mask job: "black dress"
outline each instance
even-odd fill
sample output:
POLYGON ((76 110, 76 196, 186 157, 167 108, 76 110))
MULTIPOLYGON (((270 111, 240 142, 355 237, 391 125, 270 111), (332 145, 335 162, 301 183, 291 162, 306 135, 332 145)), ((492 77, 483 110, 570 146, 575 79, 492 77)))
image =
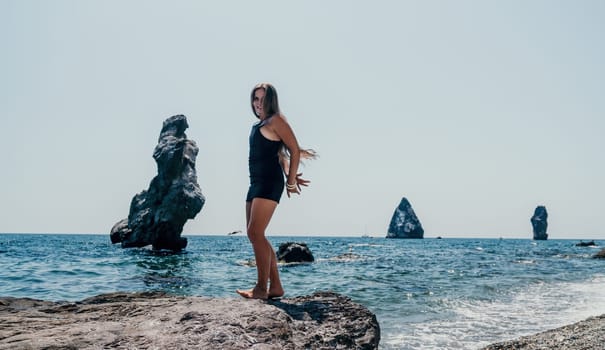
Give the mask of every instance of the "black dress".
POLYGON ((278 151, 283 144, 282 141, 276 141, 270 140, 263 136, 260 130, 265 122, 259 122, 252 127, 249 139, 250 146, 249 157, 249 163, 250 185, 246 199, 247 202, 251 202, 253 198, 263 198, 272 200, 279 203, 282 194, 284 189, 284 177, 283 170, 279 162, 278 151))

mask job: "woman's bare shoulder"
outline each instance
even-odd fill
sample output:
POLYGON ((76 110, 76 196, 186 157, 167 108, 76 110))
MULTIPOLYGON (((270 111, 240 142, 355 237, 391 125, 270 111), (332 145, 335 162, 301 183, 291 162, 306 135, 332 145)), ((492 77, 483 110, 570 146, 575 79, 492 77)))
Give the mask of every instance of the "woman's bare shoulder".
POLYGON ((272 124, 272 126, 277 127, 279 127, 288 124, 286 117, 283 114, 279 113, 278 113, 269 118, 269 124, 272 124))
POLYGON ((280 118, 281 119, 285 122, 287 123, 287 119, 285 115, 281 113, 280 113, 275 116, 279 116, 280 118))

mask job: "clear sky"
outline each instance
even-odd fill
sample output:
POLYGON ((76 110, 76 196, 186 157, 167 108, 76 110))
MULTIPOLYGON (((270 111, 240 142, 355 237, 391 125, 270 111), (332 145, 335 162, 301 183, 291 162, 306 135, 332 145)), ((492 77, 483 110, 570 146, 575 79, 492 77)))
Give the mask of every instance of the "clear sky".
POLYGON ((290 1, 0 0, 0 116, 2 125, 0 183, 0 232, 108 233, 114 223, 127 216, 132 196, 147 188, 157 169, 152 154, 164 119, 176 114, 185 114, 189 122, 188 137, 198 143, 197 173, 207 203, 197 217, 186 224, 184 234, 222 234, 245 229, 244 200, 248 184, 247 161, 249 128, 256 121, 249 104, 249 92, 257 82, 268 81, 277 87, 280 103, 302 146, 316 149, 322 157, 301 169, 312 185, 292 200, 284 195, 269 228, 268 235, 385 236, 392 214, 402 197, 408 197, 428 236, 532 238, 530 219, 537 204, 547 206, 550 238, 604 238, 605 188, 605 1, 344 1, 290 1))

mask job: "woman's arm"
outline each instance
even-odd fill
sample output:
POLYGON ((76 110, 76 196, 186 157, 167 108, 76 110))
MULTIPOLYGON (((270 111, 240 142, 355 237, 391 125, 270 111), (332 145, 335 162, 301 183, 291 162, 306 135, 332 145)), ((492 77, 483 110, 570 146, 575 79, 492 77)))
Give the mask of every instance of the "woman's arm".
POLYGON ((300 162, 301 152, 295 135, 289 124, 283 116, 278 114, 271 118, 271 126, 273 130, 282 141, 290 153, 289 165, 286 166, 287 161, 281 161, 287 176, 287 191, 288 197, 292 193, 300 193, 300 190, 298 182, 298 177, 301 175, 297 173, 300 162), (289 169, 286 170, 285 166, 289 169))

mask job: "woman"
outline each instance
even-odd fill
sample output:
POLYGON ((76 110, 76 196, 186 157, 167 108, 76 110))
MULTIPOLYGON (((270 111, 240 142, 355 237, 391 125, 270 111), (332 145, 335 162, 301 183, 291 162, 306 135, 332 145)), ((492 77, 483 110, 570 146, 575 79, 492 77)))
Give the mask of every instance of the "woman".
POLYGON ((253 247, 257 270, 257 282, 253 289, 247 290, 237 290, 237 293, 246 298, 264 299, 281 297, 284 293, 279 276, 275 252, 265 236, 265 231, 281 197, 284 187, 284 173, 286 177, 285 189, 289 198, 291 194, 300 194, 301 186, 308 186, 309 181, 301 178, 302 173, 297 173, 301 158, 315 158, 316 154, 313 150, 301 150, 293 131, 279 108, 276 89, 270 83, 262 83, 255 86, 251 93, 251 105, 254 113, 260 122, 254 125, 249 138, 250 144, 249 163, 250 185, 246 200, 247 235, 253 247))

